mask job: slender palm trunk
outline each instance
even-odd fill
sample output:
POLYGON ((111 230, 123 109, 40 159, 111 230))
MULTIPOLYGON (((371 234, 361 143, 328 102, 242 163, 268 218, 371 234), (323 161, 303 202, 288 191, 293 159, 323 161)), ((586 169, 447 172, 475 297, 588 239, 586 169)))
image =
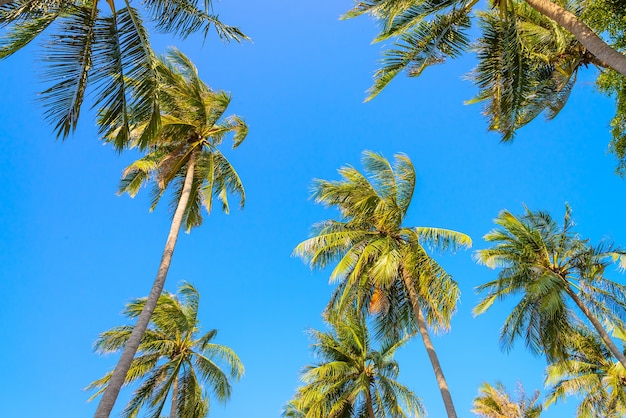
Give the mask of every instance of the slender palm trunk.
POLYGON ((608 348, 621 364, 626 368, 626 358, 621 350, 620 351, 596 317, 591 312, 584 304, 582 301, 569 286, 565 288, 567 293, 592 324, 608 348))
POLYGON ((374 412, 372 400, 371 395, 371 393, 368 386, 368 388, 365 393, 366 397, 366 405, 368 413, 369 418, 376 418, 374 412))
POLYGON ((174 378, 172 396, 172 400, 169 418, 176 418, 177 414, 177 408, 178 386, 178 376, 177 374, 174 378))
POLYGON ((526 0, 526 3, 539 12, 562 26, 576 37, 576 38, 590 53, 622 75, 626 76, 626 56, 617 51, 608 45, 583 22, 572 13, 549 0, 526 0))
POLYGON ((409 294, 410 300, 418 326, 419 331, 431 362, 442 397, 448 417, 451 418, 456 418, 457 416, 449 389, 435 350, 429 335, 425 319, 420 306, 415 289, 407 273, 403 273, 403 280, 409 294))
POLYGON ((158 271, 150 293, 142 311, 139 316, 110 380, 97 408, 94 418, 108 418, 112 410, 131 364, 163 289, 172 258, 184 213, 190 196, 195 166, 195 159, 193 153, 189 160, 183 188, 172 222, 163 253, 158 271))

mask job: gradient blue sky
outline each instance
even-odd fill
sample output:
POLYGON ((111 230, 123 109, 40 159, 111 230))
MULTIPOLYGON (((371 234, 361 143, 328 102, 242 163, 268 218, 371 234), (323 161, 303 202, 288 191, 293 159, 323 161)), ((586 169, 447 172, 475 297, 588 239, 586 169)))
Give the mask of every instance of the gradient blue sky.
MULTIPOLYGON (((362 103, 382 46, 369 44, 377 29, 369 18, 339 22, 338 17, 351 6, 350 0, 314 2, 229 0, 214 3, 222 21, 242 27, 254 43, 222 45, 213 33, 207 40, 154 38, 154 47, 162 53, 168 45, 176 45, 195 61, 206 84, 232 92, 230 112, 243 116, 251 128, 248 139, 238 150, 226 152, 243 179, 247 193, 247 207, 228 216, 214 212, 202 227, 180 237, 166 286, 172 292, 181 279, 194 283, 201 293, 200 318, 205 329, 219 328, 218 342, 233 347, 246 365, 246 375, 234 388, 232 399, 225 407, 215 403, 210 416, 223 418, 276 417, 297 386, 299 370, 312 360, 305 329, 322 326, 320 314, 332 290, 325 272, 313 272, 290 252, 308 236, 311 224, 336 215, 308 200, 312 178, 337 179, 336 169, 345 164, 360 166, 361 151, 370 149, 391 158, 397 151, 410 155, 418 172, 417 188, 405 225, 444 227, 465 232, 474 239, 474 249, 437 257, 461 285, 462 299, 450 333, 434 338, 460 417, 470 417, 471 403, 481 382, 502 381, 512 392, 521 380, 529 393, 542 386, 545 362, 527 353, 521 343, 509 354, 499 351, 498 331, 513 303, 499 303, 485 315, 473 319, 471 311, 478 299, 474 287, 494 278, 497 273, 473 263, 472 251, 486 247, 481 237, 493 227, 492 219, 504 208, 520 213, 524 204, 562 216, 565 202, 571 203, 580 233, 596 242, 605 237, 626 246, 624 181, 614 174, 615 160, 607 152, 613 102, 594 91, 592 69, 583 75, 564 111, 552 122, 537 121, 520 131, 513 145, 500 145, 498 135, 487 133, 480 107, 463 105, 476 91, 463 77, 475 64, 472 55, 426 71, 420 79, 397 78, 374 102, 362 103)), ((148 294, 171 220, 165 201, 154 213, 148 213, 148 189, 134 199, 114 195, 122 169, 137 156, 132 153, 120 155, 98 142, 92 113, 86 110, 74 137, 62 143, 54 139, 35 94, 42 89, 40 47, 29 47, 1 63, 0 146, 0 264, 2 268, 0 316, 0 357, 4 359, 2 382, 3 417, 90 417, 97 406, 81 388, 111 369, 117 358, 95 356, 91 346, 100 331, 125 322, 120 313, 127 300, 148 294)), ((402 369, 400 380, 422 397, 430 417, 444 417, 444 410, 423 345, 417 338, 397 355, 402 369)), ((574 416, 576 398, 551 408, 544 417, 574 416)), ((622 274, 611 272, 616 280, 624 281, 622 274)))

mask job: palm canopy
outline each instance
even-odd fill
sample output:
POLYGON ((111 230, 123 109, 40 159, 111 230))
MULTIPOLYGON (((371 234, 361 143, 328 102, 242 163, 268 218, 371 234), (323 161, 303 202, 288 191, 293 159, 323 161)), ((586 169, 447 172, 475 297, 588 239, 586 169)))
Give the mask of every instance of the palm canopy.
POLYGON ((298 245, 293 252, 309 262, 313 268, 323 268, 333 262, 338 262, 331 275, 331 281, 340 281, 329 306, 331 310, 343 311, 355 308, 363 312, 368 309, 377 314, 380 334, 388 338, 393 338, 407 331, 419 330, 431 361, 449 417, 457 417, 452 400, 435 351, 428 334, 427 321, 434 330, 447 330, 459 296, 458 284, 425 252, 424 245, 439 249, 456 249, 461 246, 471 246, 471 240, 467 235, 446 229, 423 227, 408 228, 402 225, 412 197, 415 185, 415 170, 407 155, 397 154, 393 164, 380 155, 367 151, 363 154, 364 174, 350 166, 339 169, 342 181, 315 180, 313 192, 316 202, 338 208, 341 219, 325 221, 315 226, 314 236, 298 245))
POLYGON ((626 136, 624 132, 624 100, 626 92, 623 81, 626 71, 623 67, 626 58, 619 51, 625 51, 624 32, 625 9, 612 1, 583 2, 575 0, 552 2, 540 0, 495 0, 487 2, 492 6, 485 12, 483 3, 476 0, 357 0, 354 7, 343 18, 350 18, 365 14, 373 16, 380 26, 380 31, 374 42, 393 40, 383 51, 379 69, 375 72, 373 85, 368 91, 367 101, 379 94, 400 72, 412 77, 420 76, 426 68, 460 56, 472 50, 477 53, 478 65, 468 77, 479 89, 479 95, 468 103, 485 102, 484 113, 489 123, 489 129, 501 133, 503 142, 512 140, 518 129, 544 113, 551 120, 565 105, 580 69, 590 64, 608 70, 598 78, 598 87, 618 98, 611 148, 618 158, 620 171, 626 170, 626 136), (565 28, 553 20, 559 14, 585 26, 587 32, 583 35, 569 27, 565 28), (618 58, 618 65, 602 57, 602 51, 610 50, 618 58), (559 13, 545 11, 538 3, 548 3, 559 9, 559 13), (593 38, 602 48, 595 48, 585 41, 593 38), (477 23, 479 31, 475 32, 471 27, 477 23), (593 33, 603 35, 608 44, 593 33))
POLYGON ((484 418, 538 418, 541 414, 543 408, 539 400, 540 394, 538 390, 529 399, 526 395, 522 385, 518 384, 517 399, 512 399, 511 395, 507 392, 502 384, 498 382, 495 386, 485 383, 479 388, 479 394, 474 400, 472 412, 479 417, 484 418))
POLYGON ((115 144, 119 148, 125 146, 134 123, 132 114, 141 114, 141 120, 148 119, 146 138, 150 137, 159 126, 158 80, 159 76, 156 70, 156 59, 151 49, 148 33, 144 21, 149 21, 158 31, 176 34, 183 39, 194 32, 202 32, 206 38, 210 28, 215 28, 222 39, 240 41, 247 38, 239 29, 222 23, 213 11, 211 0, 205 0, 199 4, 197 0, 147 0, 135 5, 128 0, 122 2, 89 0, 0 0, 0 28, 6 29, 6 35, 0 39, 0 59, 8 57, 39 37, 45 50, 45 65, 44 80, 51 86, 42 93, 41 98, 46 109, 46 118, 53 124, 58 137, 66 138, 76 127, 86 91, 94 91, 101 135, 108 136, 116 132, 115 144))
MULTIPOLYGON (((549 365, 546 371, 546 385, 552 386, 545 404, 550 405, 570 395, 583 398, 577 410, 577 416, 583 418, 603 417, 608 418, 618 418, 626 416, 626 370, 622 364, 612 360, 612 355, 600 339, 585 327, 580 327, 572 337, 572 342, 568 345, 569 359, 549 365)), ((626 333, 619 329, 613 329, 613 335, 621 340, 623 346, 626 342, 626 333)))
MULTIPOLYGON (((228 134, 233 134, 233 148, 238 147, 247 135, 247 126, 239 116, 223 116, 230 102, 230 96, 222 91, 213 91, 200 80, 196 68, 190 60, 179 51, 171 50, 165 59, 160 60, 157 67, 162 83, 159 92, 161 107, 161 125, 155 133, 154 138, 145 155, 125 169, 118 192, 135 196, 143 184, 153 183, 153 197, 151 209, 155 207, 169 186, 174 185, 173 207, 179 202, 185 179, 190 169, 192 178, 189 200, 185 208, 183 221, 188 230, 203 223, 201 208, 211 211, 214 197, 220 201, 224 212, 229 212, 228 193, 240 195, 240 207, 245 203, 245 192, 240 178, 228 160, 218 148, 228 134)), ((130 135, 134 144, 141 145, 143 125, 139 125, 130 135)))
MULTIPOLYGON (((428 227, 404 227, 402 223, 411 201, 415 185, 415 171, 410 159, 405 154, 397 154, 393 165, 381 155, 366 150, 363 155, 364 174, 350 166, 341 168, 339 173, 343 179, 338 181, 315 180, 313 190, 315 201, 329 207, 336 207, 340 212, 340 219, 324 221, 314 226, 313 237, 298 245, 293 253, 307 260, 312 268, 323 268, 333 263, 337 263, 331 274, 331 281, 339 281, 338 293, 335 297, 337 307, 347 306, 357 298, 361 301, 360 306, 365 307, 374 295, 385 296, 385 291, 397 285, 399 271, 403 268, 415 273, 430 271, 447 283, 452 295, 458 295, 456 284, 425 251, 423 245, 442 250, 449 249, 455 250, 461 246, 470 246, 471 239, 464 234, 445 229, 428 227), (376 289, 383 291, 374 293, 376 289)), ((453 297, 448 300, 450 306, 426 304, 432 324, 437 328, 446 329, 457 299, 453 297), (442 311, 450 314, 437 319, 442 311)))
POLYGON ((344 315, 332 315, 328 318, 329 332, 310 330, 314 352, 319 362, 304 369, 301 379, 305 384, 298 389, 293 400, 289 402, 283 412, 283 417, 336 418, 399 418, 424 416, 425 412, 421 402, 412 391, 397 381, 400 369, 393 357, 397 349, 406 343, 408 337, 392 343, 384 344, 377 350, 373 347, 364 318, 354 313, 344 315))
MULTIPOLYGON (((182 282, 176 295, 164 292, 160 298, 151 318, 150 324, 141 341, 137 356, 132 362, 125 384, 140 383, 122 414, 128 417, 135 417, 141 409, 148 409, 147 416, 158 418, 169 396, 172 400, 171 417, 203 417, 209 414, 209 396, 205 384, 218 401, 224 402, 229 399, 231 392, 230 379, 238 380, 243 374, 244 368, 238 357, 231 348, 212 342, 218 333, 215 329, 201 334, 198 319, 199 294, 193 286, 182 282)), ((101 334, 94 345, 97 351, 102 354, 116 352, 123 348, 130 337, 133 327, 128 325, 116 327, 101 334)), ((123 314, 130 319, 137 318, 146 302, 146 297, 129 302, 123 314)), ((91 400, 104 391, 111 377, 112 371, 89 385, 86 389, 97 389, 91 400)))
MULTIPOLYGON (((561 226, 546 212, 526 210, 525 214, 519 217, 503 210, 494 221, 498 226, 483 238, 494 246, 477 252, 478 262, 492 268, 501 267, 497 279, 479 286, 476 291, 487 293, 474 310, 475 315, 483 313, 496 301, 511 295, 520 295, 521 299, 505 322, 501 332, 501 343, 505 349, 509 349, 517 338, 524 338, 527 348, 536 353, 543 353, 550 360, 567 358, 567 343, 577 321, 575 313, 567 302, 572 301, 575 305, 594 326, 608 346, 612 343, 597 318, 607 318, 621 324, 626 312, 626 287, 604 278, 604 272, 610 261, 617 260, 623 268, 626 258, 625 252, 606 244, 593 247, 573 231, 573 223, 570 206, 566 206, 564 220, 561 226)), ((612 349, 613 354, 619 359, 620 351, 612 349)))

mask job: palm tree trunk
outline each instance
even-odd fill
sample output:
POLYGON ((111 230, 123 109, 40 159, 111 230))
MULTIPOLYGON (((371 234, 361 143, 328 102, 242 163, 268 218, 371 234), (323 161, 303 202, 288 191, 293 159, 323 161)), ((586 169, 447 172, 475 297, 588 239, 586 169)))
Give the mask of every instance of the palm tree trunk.
POLYGON ((442 397, 448 417, 451 418, 456 418, 457 416, 449 389, 435 350, 429 335, 425 319, 420 306, 415 289, 407 273, 403 271, 403 280, 409 294, 410 300, 417 323, 419 331, 431 362, 442 397))
POLYGON ((626 76, 626 56, 615 50, 607 44, 584 23, 572 13, 549 0, 526 0, 527 4, 539 12, 562 26, 576 37, 576 38, 590 53, 622 75, 626 76))
POLYGON ((565 290, 579 308, 592 324, 608 348, 621 364, 626 368, 626 358, 623 353, 615 344, 601 324, 598 320, 584 304, 580 298, 576 295, 572 289, 568 286, 565 290))
POLYGON ((376 418, 374 412, 372 400, 371 395, 371 393, 368 386, 368 388, 366 392, 366 404, 369 418, 376 418))
POLYGON ((139 316, 110 380, 97 408, 94 418, 108 418, 112 410, 131 364, 163 289, 176 243, 183 217, 190 195, 194 175, 195 163, 195 156, 192 154, 189 160, 183 188, 172 222, 163 253, 158 271, 150 293, 142 311, 139 316))
POLYGON ((169 418, 176 418, 177 410, 178 385, 178 376, 177 374, 174 378, 172 396, 172 400, 169 418))

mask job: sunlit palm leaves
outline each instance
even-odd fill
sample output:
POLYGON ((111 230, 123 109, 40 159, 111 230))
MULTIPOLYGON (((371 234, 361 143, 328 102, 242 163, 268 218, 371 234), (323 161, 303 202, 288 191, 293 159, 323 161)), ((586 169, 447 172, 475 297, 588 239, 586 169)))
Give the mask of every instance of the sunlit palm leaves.
POLYGON ((369 95, 366 100, 370 100, 383 90, 399 73, 405 71, 411 77, 419 76, 429 66, 442 63, 449 57, 456 58, 469 48, 470 41, 467 32, 470 26, 469 7, 452 8, 448 13, 435 15, 431 20, 424 20, 424 16, 417 16, 414 20, 418 23, 410 24, 402 22, 402 27, 407 26, 405 30, 390 28, 391 33, 383 35, 385 39, 395 32, 399 32, 397 39, 390 48, 384 50, 380 68, 375 72, 373 85, 368 91, 369 95))
POLYGON ((481 36, 475 45, 479 63, 469 77, 480 90, 476 98, 467 103, 485 102, 484 113, 489 122, 489 129, 500 132, 504 141, 511 140, 517 130, 544 112, 548 119, 554 118, 564 106, 575 82, 578 69, 583 65, 589 64, 591 57, 573 36, 555 23, 526 5, 527 4, 514 4, 515 10, 508 13, 510 18, 504 19, 496 12, 480 13, 481 36))
MULTIPOLYGON (((161 125, 152 138, 153 142, 145 156, 131 164, 124 172, 119 191, 134 196, 146 182, 153 183, 153 209, 168 188, 173 185, 172 207, 176 208, 181 194, 188 167, 193 163, 193 175, 189 202, 186 206, 183 222, 188 230, 202 223, 201 207, 211 212, 214 197, 220 201, 224 211, 229 212, 228 194, 234 193, 240 196, 240 205, 244 204, 245 194, 240 178, 230 163, 218 148, 228 134, 233 134, 233 146, 237 147, 244 139, 247 133, 247 127, 241 118, 234 116, 223 117, 231 99, 226 93, 213 91, 200 80, 195 66, 180 52, 173 50, 168 55, 169 61, 159 61, 157 68, 163 83, 159 91, 161 106, 161 125)), ((140 146, 145 138, 142 124, 129 135, 140 146)))
MULTIPOLYGON (((626 372, 621 363, 612 360, 611 353, 599 338, 586 328, 579 328, 573 336, 568 349, 570 357, 566 360, 552 364, 547 368, 546 384, 552 387, 546 403, 550 405, 570 395, 576 396, 582 399, 577 411, 577 417, 588 418, 602 417, 609 418, 617 418, 626 416, 626 372)), ((626 343, 626 336, 623 331, 615 330, 614 335, 622 340, 622 344, 626 343)))
MULTIPOLYGON (((592 322, 598 333, 605 334, 605 343, 612 344, 597 318, 608 318, 621 325, 626 310, 626 287, 604 278, 604 270, 613 259, 623 265, 625 253, 607 244, 592 247, 574 232, 570 209, 567 207, 562 227, 558 225, 548 213, 527 211, 520 218, 507 211, 501 212, 494 222, 499 226, 484 237, 486 241, 493 243, 493 247, 476 252, 479 262, 493 268, 500 267, 498 279, 479 286, 476 290, 488 293, 473 311, 477 314, 483 313, 496 301, 512 295, 520 295, 521 299, 507 318, 501 332, 502 348, 509 349, 517 338, 524 339, 527 347, 535 353, 543 353, 550 360, 567 358, 567 345, 577 320, 571 302, 592 322)), ((613 345, 612 351, 617 358, 621 354, 613 345)))
POLYGON ((213 26, 224 41, 247 39, 238 28, 222 24, 212 10, 211 2, 207 0, 200 6, 196 0, 149 0, 141 3, 141 13, 127 0, 116 6, 112 0, 99 2, 95 0, 14 0, 0 6, 0 27, 8 31, 0 40, 0 58, 6 58, 28 44, 39 35, 43 36, 43 59, 46 64, 44 78, 51 86, 43 92, 41 97, 46 109, 46 118, 54 125, 57 136, 65 138, 75 129, 86 93, 90 86, 97 92, 95 103, 98 113, 101 133, 109 137, 116 131, 115 145, 119 148, 126 145, 128 133, 134 127, 129 113, 141 114, 141 120, 148 118, 153 122, 146 126, 149 136, 158 126, 159 111, 156 90, 159 83, 155 60, 143 21, 148 18, 155 24, 157 29, 183 37, 199 31, 206 35, 213 26))
MULTIPOLYGON (((617 116, 612 120, 613 138, 611 149, 620 160, 618 170, 622 173, 626 172, 624 158, 626 154, 624 77, 610 70, 608 65, 595 57, 569 32, 522 1, 512 0, 489 0, 489 9, 485 12, 483 3, 475 0, 359 0, 342 18, 351 18, 368 13, 379 25, 380 31, 373 42, 390 41, 383 49, 380 65, 376 71, 366 101, 376 97, 400 72, 412 77, 420 76, 427 67, 444 62, 449 58, 455 58, 473 49, 477 54, 478 64, 468 77, 479 89, 478 95, 467 103, 483 102, 489 129, 501 133, 503 142, 512 140, 516 130, 543 114, 549 119, 554 118, 564 106, 576 81, 579 69, 590 64, 609 70, 598 78, 600 89, 617 97, 617 116), (479 32, 472 32, 471 25, 477 21, 479 32), (472 40, 473 33, 480 34, 472 40)), ((618 51, 624 51, 626 47, 623 28, 624 16, 623 8, 618 3, 604 0, 584 3, 566 0, 558 2, 558 6, 584 21, 597 33, 611 40, 611 47, 618 51)))
POLYGON ((283 412, 283 417, 331 418, 398 418, 423 416, 425 412, 420 401, 411 390, 398 382, 399 368, 393 357, 396 350, 407 342, 406 338, 391 344, 384 344, 377 350, 370 339, 364 318, 351 314, 341 317, 332 315, 328 321, 331 331, 327 332, 312 330, 313 348, 319 363, 305 367, 302 376, 303 385, 298 389, 294 399, 289 402, 283 412))
POLYGON ((415 185, 415 171, 409 158, 402 154, 396 155, 393 164, 381 156, 372 152, 365 152, 363 156, 364 174, 350 166, 339 169, 342 180, 337 181, 315 180, 313 194, 316 202, 338 209, 341 215, 340 219, 321 222, 314 229, 314 236, 298 245, 293 252, 309 262, 313 268, 323 268, 337 262, 330 279, 339 283, 328 309, 341 312, 355 307, 363 312, 375 313, 378 322, 377 335, 387 338, 397 337, 407 330, 419 330, 431 358, 449 416, 456 416, 447 387, 426 327, 426 321, 436 330, 446 330, 459 297, 458 285, 426 252, 424 246, 442 249, 453 249, 471 245, 470 237, 454 231, 437 228, 408 228, 401 225, 411 201, 415 185))
MULTIPOLYGON (((456 285, 434 260, 428 256, 423 246, 431 246, 438 249, 456 249, 471 243, 469 237, 454 231, 437 228, 408 228, 401 225, 410 204, 415 184, 415 174, 411 161, 404 155, 397 155, 393 165, 381 156, 371 152, 365 152, 363 158, 366 175, 351 167, 342 167, 339 172, 343 179, 339 181, 315 180, 313 195, 317 203, 335 207, 341 212, 342 219, 325 221, 315 226, 313 237, 298 245, 293 252, 308 261, 313 268, 323 268, 333 263, 337 263, 331 274, 331 280, 340 282, 334 299, 337 303, 335 307, 341 309, 356 299, 364 302, 359 305, 366 308, 375 289, 391 289, 399 278, 399 272, 403 267, 416 276, 415 282, 426 285, 432 277, 447 283, 448 295, 457 295, 456 285), (421 275, 425 275, 423 280, 416 280, 421 275)), ((419 294, 432 299, 423 303, 426 309, 437 304, 437 297, 426 292, 434 292, 437 286, 430 286, 429 290, 419 294)), ((441 306, 431 311, 454 312, 456 299, 448 307, 441 306)), ((438 321, 432 320, 435 328, 447 329, 446 320, 438 321)))
MULTIPOLYGON (((201 418, 209 414, 209 391, 221 402, 227 401, 231 393, 231 385, 229 379, 237 380, 243 375, 244 369, 239 359, 232 349, 212 342, 217 334, 215 329, 200 335, 198 319, 199 293, 191 284, 183 283, 179 288, 177 295, 165 293, 160 297, 149 326, 141 341, 137 357, 133 360, 125 384, 140 383, 122 414, 128 417, 135 417, 141 409, 147 411, 147 416, 158 418, 163 410, 168 396, 174 397, 170 411, 175 411, 175 417, 201 418)), ((133 326, 121 326, 102 333, 95 344, 96 351, 105 354, 121 350, 129 339, 133 326)), ((136 318, 142 310, 147 299, 136 299, 127 305, 124 314, 130 319, 136 318)), ((89 385, 87 389, 98 389, 92 399, 105 390, 112 373, 108 374, 89 385)))
POLYGON ((479 390, 479 394, 474 400, 472 412, 482 418, 539 418, 543 409, 541 403, 538 402, 540 394, 537 390, 532 397, 527 398, 524 390, 521 384, 518 385, 517 394, 517 399, 512 399, 511 395, 507 393, 503 385, 500 382, 493 386, 488 383, 484 383, 479 390))

